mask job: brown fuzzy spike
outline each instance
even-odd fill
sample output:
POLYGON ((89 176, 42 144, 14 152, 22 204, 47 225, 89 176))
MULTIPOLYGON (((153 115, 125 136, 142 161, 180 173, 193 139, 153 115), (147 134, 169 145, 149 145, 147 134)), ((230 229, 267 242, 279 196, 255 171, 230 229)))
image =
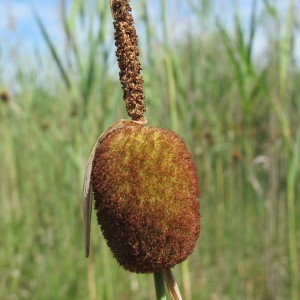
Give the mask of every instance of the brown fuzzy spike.
POLYGON ((115 34, 115 44, 117 48, 116 54, 120 71, 119 75, 123 90, 123 98, 126 104, 126 109, 129 115, 133 120, 137 120, 144 116, 146 110, 146 106, 144 101, 143 84, 143 79, 140 73, 142 69, 141 65, 138 59, 139 54, 137 34, 133 24, 134 24, 133 18, 131 14, 131 9, 128 0, 112 0, 111 5, 113 16, 115 20, 114 24, 115 34))

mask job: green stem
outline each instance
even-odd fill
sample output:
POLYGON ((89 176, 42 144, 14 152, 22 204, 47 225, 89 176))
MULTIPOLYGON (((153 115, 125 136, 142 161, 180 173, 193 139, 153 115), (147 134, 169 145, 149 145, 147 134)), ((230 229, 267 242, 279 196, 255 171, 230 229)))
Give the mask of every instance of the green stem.
POLYGON ((155 272, 154 275, 155 288, 156 292, 156 296, 157 300, 166 300, 165 288, 164 281, 163 272, 155 272))

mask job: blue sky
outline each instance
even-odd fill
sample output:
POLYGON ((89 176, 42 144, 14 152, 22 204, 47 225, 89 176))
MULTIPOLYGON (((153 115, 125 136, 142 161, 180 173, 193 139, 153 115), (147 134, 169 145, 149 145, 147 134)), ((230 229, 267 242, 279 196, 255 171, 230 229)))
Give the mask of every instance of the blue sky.
POLYGON ((59 29, 58 10, 58 0, 0 0, 0 15, 2 16, 0 19, 0 33, 1 41, 5 41, 6 47, 18 50, 20 46, 24 52, 31 51, 36 47, 41 47, 43 43, 32 14, 33 8, 35 8, 38 13, 43 14, 44 23, 49 25, 51 36, 60 35, 59 29))
MULTIPOLYGON (((43 17, 43 21, 51 37, 55 40, 59 42, 62 37, 61 28, 59 17, 59 0, 0 0, 0 50, 0 54, 5 52, 6 49, 21 54, 31 53, 34 56, 34 50, 45 51, 45 46, 34 20, 32 12, 33 7, 43 17)), ((201 0, 167 0, 167 5, 171 7, 169 21, 169 29, 172 30, 172 34, 176 36, 176 33, 193 24, 190 12, 185 5, 188 1, 197 3, 201 0)), ((223 23, 229 26, 232 19, 233 3, 237 3, 239 8, 240 14, 246 25, 251 11, 251 0, 215 0, 214 13, 222 19, 223 23)), ((159 14, 159 0, 149 0, 151 7, 153 22, 159 14)), ((282 1, 268 0, 271 3, 277 2, 278 12, 284 14, 290 0, 280 0, 282 1)), ((264 41, 263 31, 257 35, 256 46, 257 52, 263 47, 264 41)), ((296 53, 300 53, 299 30, 298 31, 298 38, 296 41, 296 53)), ((138 0, 131 0, 132 6, 134 6, 138 0)), ((300 16, 298 4, 296 13, 300 16)), ((263 0, 258 0, 259 4, 262 5, 263 0)), ((65 0, 66 3, 71 3, 71 0, 65 0)), ((100 0, 104 2, 110 0, 100 0)))

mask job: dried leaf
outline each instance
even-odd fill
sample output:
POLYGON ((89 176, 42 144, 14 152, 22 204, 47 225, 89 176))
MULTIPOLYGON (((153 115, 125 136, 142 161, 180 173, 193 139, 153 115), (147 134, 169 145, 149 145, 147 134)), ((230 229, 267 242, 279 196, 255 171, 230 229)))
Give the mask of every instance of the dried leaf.
POLYGON ((83 189, 83 199, 82 203, 83 215, 83 224, 84 238, 85 254, 87 258, 89 256, 90 246, 90 231, 91 221, 92 203, 93 193, 92 186, 90 181, 90 177, 92 169, 93 162, 96 150, 99 148, 101 143, 106 136, 113 131, 117 129, 122 128, 126 126, 144 126, 147 122, 146 118, 142 118, 136 121, 123 119, 118 121, 111 126, 100 135, 95 144, 89 158, 86 169, 85 173, 83 189))

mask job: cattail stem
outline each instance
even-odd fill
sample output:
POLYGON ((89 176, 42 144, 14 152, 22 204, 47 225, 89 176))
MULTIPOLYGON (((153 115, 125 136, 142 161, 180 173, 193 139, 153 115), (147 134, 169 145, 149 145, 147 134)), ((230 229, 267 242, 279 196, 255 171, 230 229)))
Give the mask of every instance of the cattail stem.
POLYGON ((155 272, 154 275, 155 288, 156 292, 156 296, 157 300, 164 300, 168 299, 166 297, 164 281, 164 277, 163 272, 155 272))
POLYGON ((116 54, 120 70, 119 75, 123 90, 123 99, 125 102, 128 115, 134 120, 139 120, 143 118, 146 110, 146 106, 144 100, 143 83, 143 79, 140 73, 142 68, 138 58, 139 54, 138 43, 138 39, 134 25, 134 21, 131 12, 131 8, 129 4, 129 0, 110 0, 111 9, 114 20, 115 38, 115 44, 117 48, 116 54))

